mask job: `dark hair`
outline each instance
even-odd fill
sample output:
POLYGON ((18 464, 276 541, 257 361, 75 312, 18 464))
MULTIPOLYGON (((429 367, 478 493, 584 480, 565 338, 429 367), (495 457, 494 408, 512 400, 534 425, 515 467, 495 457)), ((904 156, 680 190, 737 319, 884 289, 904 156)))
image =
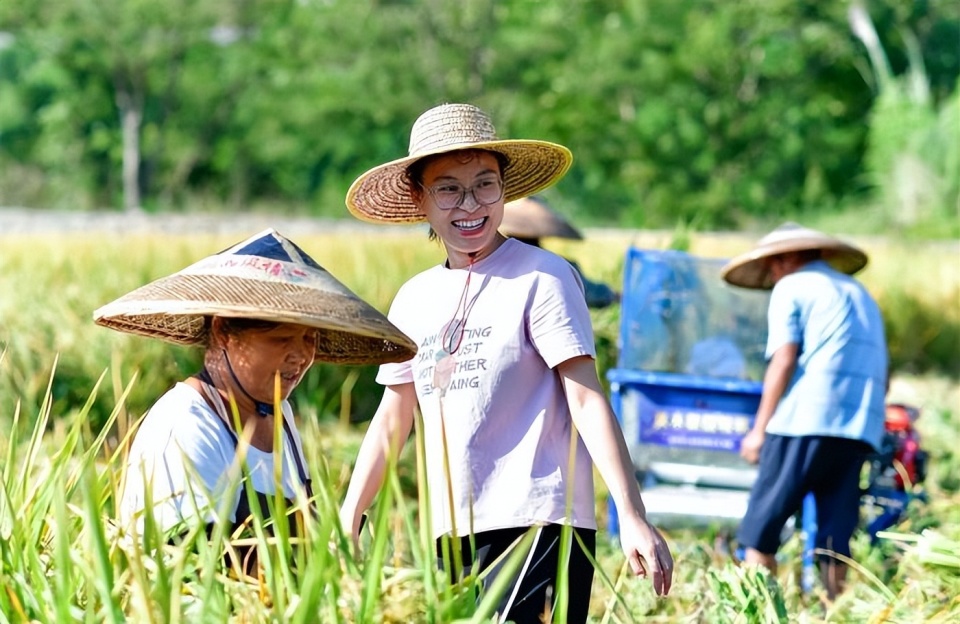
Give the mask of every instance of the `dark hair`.
POLYGON ((823 257, 822 250, 818 249, 806 249, 795 252, 799 260, 805 264, 811 262, 821 259, 823 257))
MULTIPOLYGON (((428 155, 413 162, 405 170, 404 175, 410 194, 418 193, 423 185, 423 174, 429 164, 441 157, 449 155, 458 155, 458 158, 462 158, 461 162, 468 162, 482 152, 493 155, 497 160, 500 170, 501 177, 510 164, 510 160, 506 155, 499 152, 480 148, 468 148, 439 154, 428 155)), ((431 241, 438 241, 438 236, 431 226, 427 237, 431 241)))
POLYGON ((520 237, 514 236, 510 237, 529 245, 537 247, 541 246, 539 237, 520 237))
POLYGON ((788 251, 768 256, 764 261, 768 266, 772 261, 776 259, 795 258, 798 265, 802 265, 824 258, 821 249, 804 249, 800 250, 788 251))
MULTIPOLYGON (((247 331, 269 331, 281 325, 282 323, 260 319, 246 318, 216 317, 220 320, 219 324, 222 332, 227 335, 235 335, 247 331)), ((212 335, 213 320, 215 317, 207 315, 204 319, 204 326, 202 336, 204 345, 209 346, 212 335)))
POLYGON ((487 153, 493 155, 498 161, 501 177, 510 164, 510 160, 506 155, 496 151, 480 149, 468 148, 465 149, 426 156, 415 161, 408 166, 405 171, 405 177, 411 193, 418 188, 422 188, 423 178, 423 173, 429 164, 442 157, 450 155, 457 155, 464 163, 476 157, 478 153, 487 153))

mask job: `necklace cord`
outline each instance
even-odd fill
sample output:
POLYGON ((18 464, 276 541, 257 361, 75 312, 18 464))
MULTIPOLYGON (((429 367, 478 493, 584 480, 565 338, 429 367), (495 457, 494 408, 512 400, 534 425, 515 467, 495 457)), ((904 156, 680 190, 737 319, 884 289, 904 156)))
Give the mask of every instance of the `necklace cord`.
POLYGON ((475 259, 471 256, 468 263, 468 271, 464 287, 453 315, 444 328, 442 340, 442 346, 445 351, 451 355, 457 352, 462 343, 465 327, 464 327, 473 305, 468 305, 469 290, 472 274, 472 269, 475 263, 475 259), (452 344, 456 338, 456 345, 452 344), (461 308, 464 309, 461 316, 461 308))

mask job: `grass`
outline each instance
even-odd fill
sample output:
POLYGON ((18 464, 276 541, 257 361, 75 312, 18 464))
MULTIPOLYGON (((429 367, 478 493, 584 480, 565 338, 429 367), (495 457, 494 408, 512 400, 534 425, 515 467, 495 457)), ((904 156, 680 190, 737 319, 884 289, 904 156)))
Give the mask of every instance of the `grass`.
MULTIPOLYGON (((167 545, 165 536, 148 526, 137 540, 126 539, 111 520, 120 482, 124 479, 123 445, 114 435, 129 428, 121 400, 129 388, 113 388, 106 378, 81 408, 66 416, 51 412, 49 395, 31 428, 22 413, 8 436, 2 436, 7 455, 0 476, 0 614, 4 621, 203 621, 446 622, 474 618, 473 578, 454 586, 434 570, 431 544, 417 528, 418 504, 404 483, 404 472, 417 469, 417 443, 409 446, 398 466, 392 467, 359 553, 352 550, 336 525, 336 505, 344 489, 360 434, 355 427, 311 420, 303 422, 304 441, 317 494, 318 518, 305 522, 307 539, 302 544, 266 538, 261 531, 253 538, 270 563, 261 579, 240 578, 223 563, 222 552, 235 544, 221 530, 208 545, 201 529, 190 530, 182 546, 167 545), (111 418, 102 432, 91 430, 87 416, 95 401, 111 405, 111 418)), ((914 504, 905 521, 878 546, 871 546, 864 535, 855 540, 851 591, 827 609, 797 589, 799 546, 795 538, 784 547, 779 577, 737 567, 709 536, 688 531, 667 534, 677 560, 675 587, 670 598, 656 598, 647 583, 629 578, 622 558, 608 541, 600 540, 592 613, 597 622, 661 621, 756 622, 779 621, 953 621, 960 613, 960 524, 956 523, 957 493, 944 491, 933 478, 929 485, 930 505, 914 504)), ((956 415, 943 426, 954 428, 952 444, 956 444, 956 415)), ((956 472, 957 460, 943 470, 956 472)))
MULTIPOLYGON (((297 392, 301 428, 321 514, 307 523, 304 543, 254 533, 268 566, 262 579, 241 578, 224 563, 222 554, 234 544, 222 529, 211 543, 195 528, 181 545, 171 545, 153 528, 132 541, 111 521, 124 471, 124 439, 146 407, 176 379, 191 373, 198 360, 192 351, 95 327, 90 320, 92 309, 131 289, 236 241, 231 238, 202 236, 84 239, 56 236, 0 238, 0 423, 0 622, 141 621, 442 622, 483 619, 473 600, 474 578, 453 586, 435 570, 432 546, 419 529, 417 444, 409 444, 399 463, 392 468, 358 553, 339 532, 336 513, 363 430, 343 422, 369 411, 379 397, 368 369, 319 368, 297 392)), ((897 372, 890 397, 920 405, 925 410, 918 424, 931 457, 926 503, 915 500, 902 523, 875 547, 862 535, 855 542, 851 590, 828 608, 798 590, 800 544, 795 538, 785 545, 777 578, 735 566, 714 529, 667 533, 678 565, 672 596, 657 599, 647 583, 629 577, 622 557, 601 531, 591 614, 596 622, 960 621, 960 476, 960 391, 947 361, 938 374, 897 372)), ((352 241, 288 234, 355 292, 384 311, 402 279, 440 259, 440 252, 424 239, 393 233, 352 241)), ((873 291, 907 293, 942 326, 957 322, 958 267, 952 250, 864 240, 873 262, 862 278, 873 291)), ((585 242, 553 247, 578 260, 589 275, 617 281, 624 246, 632 240, 655 248, 668 245, 670 234, 598 234, 585 242)), ((705 255, 728 255, 746 249, 751 239, 694 235, 690 249, 705 255)), ((597 336, 615 350, 616 309, 596 312, 597 336)), ((603 525, 603 493, 600 489, 597 503, 603 525)))

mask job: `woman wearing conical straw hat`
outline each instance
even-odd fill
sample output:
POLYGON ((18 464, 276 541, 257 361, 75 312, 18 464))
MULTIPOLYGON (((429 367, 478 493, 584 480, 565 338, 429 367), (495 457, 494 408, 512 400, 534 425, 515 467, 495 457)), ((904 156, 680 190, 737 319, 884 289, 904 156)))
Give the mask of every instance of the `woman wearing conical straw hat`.
MULTIPOLYGON (((583 240, 583 235, 540 196, 532 196, 505 203, 503 218, 499 231, 508 238, 514 238, 528 244, 540 247, 542 238, 557 238, 573 240, 583 240)), ((587 307, 601 309, 619 301, 619 295, 609 286, 601 282, 591 280, 585 276, 578 263, 567 258, 576 270, 583 284, 587 307)))
POLYGON ((408 360, 417 351, 413 343, 377 311, 349 291, 300 248, 273 230, 267 230, 167 277, 152 282, 95 311, 95 323, 117 330, 205 348, 202 371, 175 385, 152 406, 134 437, 118 512, 125 527, 142 531, 147 512, 163 531, 188 529, 191 522, 214 523, 224 509, 232 531, 249 521, 255 503, 268 519, 272 506, 266 501, 280 489, 292 508, 299 495, 311 496, 309 472, 288 398, 315 360, 343 363, 379 363, 408 360), (239 481, 239 462, 245 462, 251 489, 239 481), (281 462, 279 484, 274 477, 276 463, 281 462))
POLYGON ((471 104, 446 104, 427 111, 413 125, 408 156, 371 169, 354 181, 345 200, 350 211, 361 220, 382 223, 428 222, 446 252, 446 261, 410 279, 398 292, 388 317, 419 345, 416 359, 381 366, 377 379, 386 389, 364 440, 341 511, 342 526, 356 538, 363 514, 382 485, 388 456, 396 456, 413 427, 415 409, 422 411, 424 430, 430 509, 424 516, 436 541, 440 564, 456 579, 464 567, 484 572, 483 587, 490 588, 505 568, 492 564, 523 536, 532 541, 517 574, 508 579, 497 610, 502 621, 538 622, 557 596, 569 597, 568 622, 587 619, 593 569, 580 542, 593 554, 597 529, 591 469, 595 463, 626 522, 620 531, 623 549, 636 575, 649 575, 658 594, 668 593, 672 577, 672 557, 664 540, 647 519, 627 447, 596 374, 594 339, 582 287, 571 264, 559 256, 503 236, 498 231, 506 202, 533 194, 561 179, 573 160, 567 148, 541 140, 498 140, 488 115, 471 104), (571 539, 567 588, 558 587, 558 565, 564 539, 571 539))

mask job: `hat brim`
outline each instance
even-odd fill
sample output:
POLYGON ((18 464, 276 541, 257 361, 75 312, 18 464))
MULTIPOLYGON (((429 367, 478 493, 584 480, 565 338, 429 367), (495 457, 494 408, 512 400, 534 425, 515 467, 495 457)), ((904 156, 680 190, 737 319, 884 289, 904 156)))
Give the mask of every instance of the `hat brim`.
POLYGON ((158 338, 172 343, 186 345, 202 344, 205 339, 204 318, 210 316, 255 319, 314 327, 320 330, 316 355, 317 360, 341 364, 376 364, 407 361, 417 353, 416 345, 379 313, 371 315, 369 305, 349 292, 327 292, 290 284, 281 284, 228 276, 204 275, 186 275, 178 273, 143 286, 94 312, 94 321, 99 325, 123 332, 158 338))
POLYGON ((528 197, 505 204, 503 219, 499 228, 500 232, 506 236, 525 239, 558 238, 576 240, 582 240, 583 236, 577 229, 559 214, 540 201, 528 197))
POLYGON ((753 289, 769 290, 775 284, 765 261, 769 258, 786 253, 811 250, 820 250, 824 260, 837 270, 846 274, 852 275, 863 269, 868 261, 866 253, 860 249, 837 239, 817 236, 812 236, 759 245, 754 249, 731 259, 721 270, 721 279, 733 285, 753 289))
POLYGON ((504 188, 504 201, 508 202, 532 195, 550 186, 565 175, 573 161, 572 153, 564 146, 546 141, 530 140, 495 140, 451 145, 399 159, 374 167, 357 178, 348 190, 346 204, 350 212, 360 220, 378 223, 419 223, 427 220, 414 202, 406 175, 407 168, 413 163, 425 157, 463 150, 485 150, 503 154, 509 163, 502 173, 504 188))

